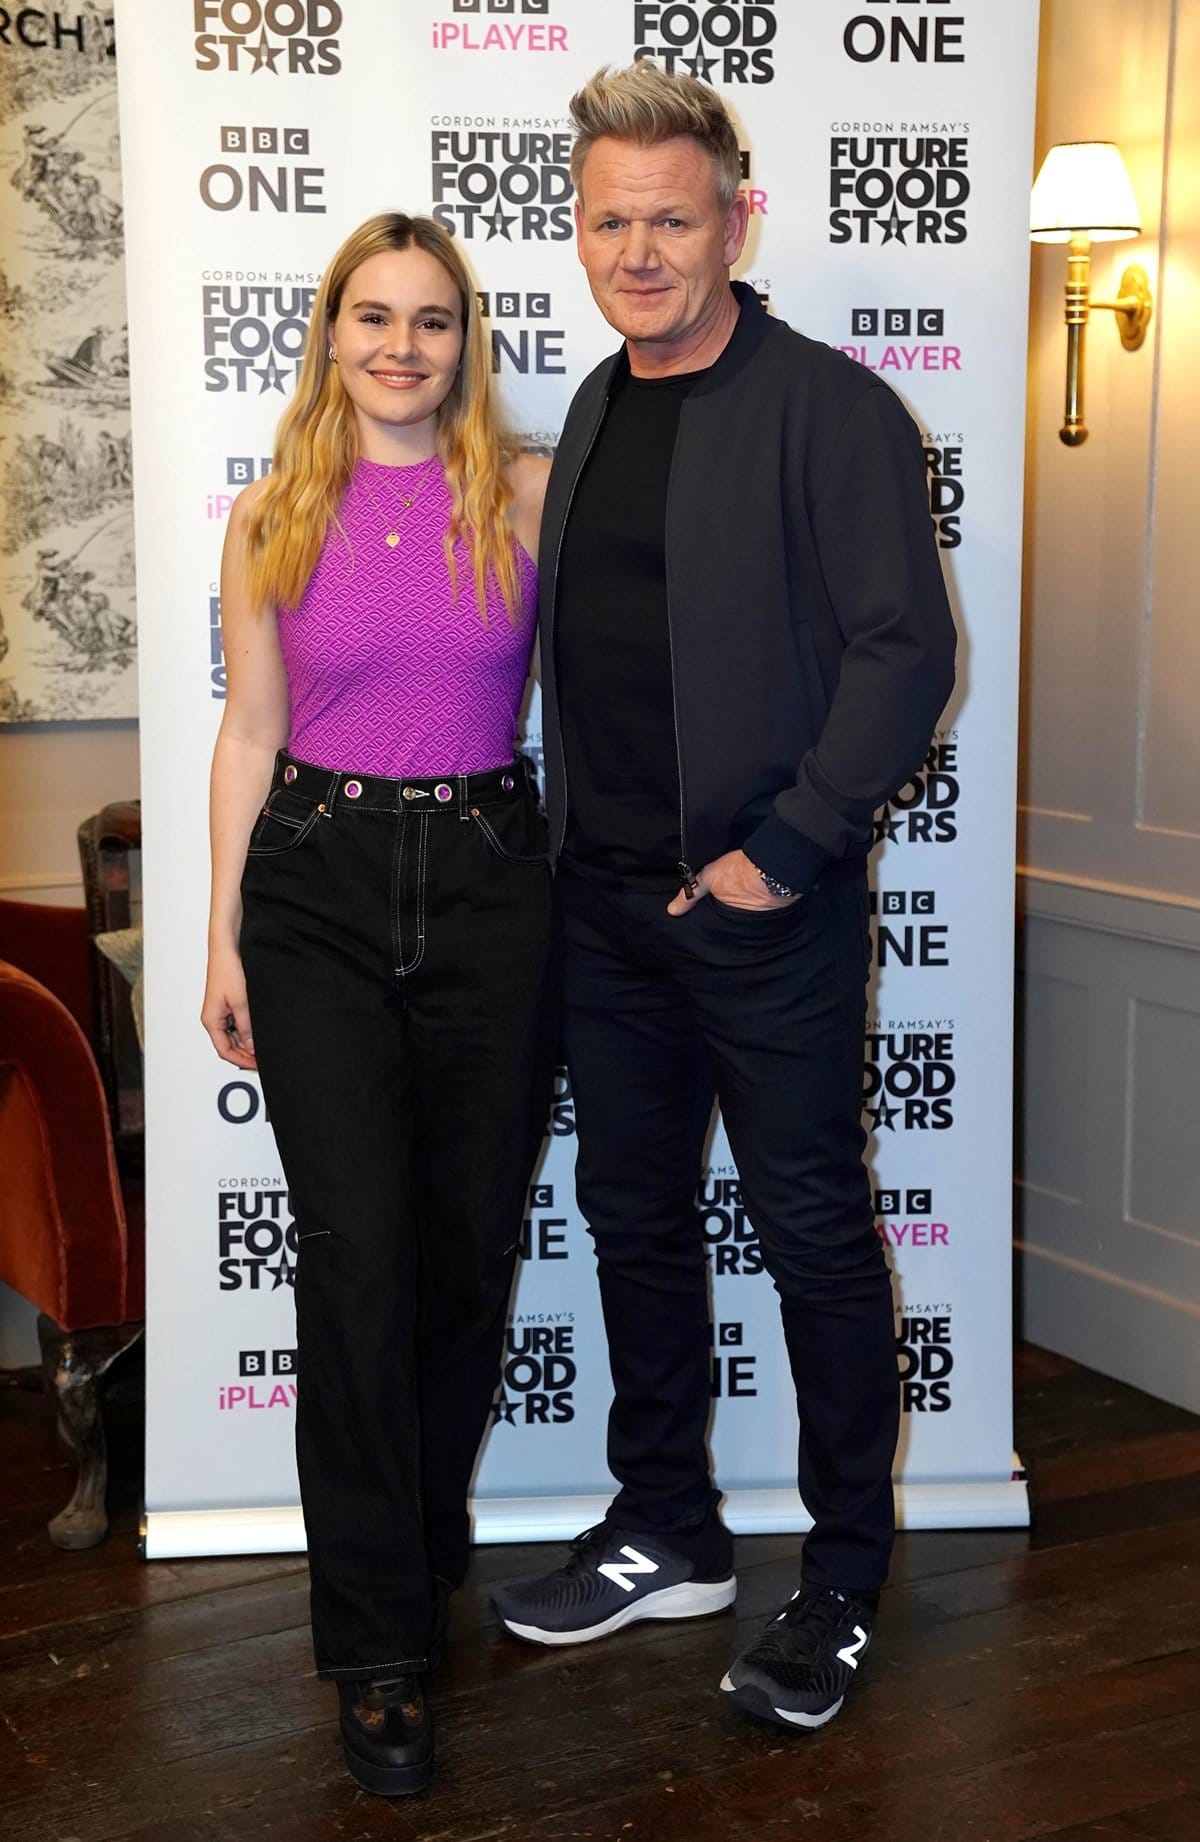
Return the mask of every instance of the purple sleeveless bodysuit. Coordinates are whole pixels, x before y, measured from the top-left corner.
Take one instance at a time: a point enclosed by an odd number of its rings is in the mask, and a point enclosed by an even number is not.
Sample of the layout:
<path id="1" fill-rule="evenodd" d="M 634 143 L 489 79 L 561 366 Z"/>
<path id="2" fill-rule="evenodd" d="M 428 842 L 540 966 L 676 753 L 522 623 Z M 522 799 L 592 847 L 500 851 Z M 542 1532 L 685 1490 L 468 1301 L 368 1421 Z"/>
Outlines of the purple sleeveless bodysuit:
<path id="1" fill-rule="evenodd" d="M 442 546 L 452 502 L 440 460 L 401 468 L 359 459 L 338 511 L 341 530 L 331 526 L 306 591 L 295 609 L 279 609 L 278 626 L 291 703 L 289 753 L 322 767 L 400 778 L 477 772 L 506 764 L 512 757 L 514 735 L 534 638 L 537 571 L 530 557 L 516 545 L 519 599 L 513 624 L 497 584 L 489 581 L 484 620 L 480 619 L 470 550 L 461 542 L 456 551 L 458 597 L 454 600 Z M 394 549 L 384 541 L 391 530 L 400 536 Z"/>

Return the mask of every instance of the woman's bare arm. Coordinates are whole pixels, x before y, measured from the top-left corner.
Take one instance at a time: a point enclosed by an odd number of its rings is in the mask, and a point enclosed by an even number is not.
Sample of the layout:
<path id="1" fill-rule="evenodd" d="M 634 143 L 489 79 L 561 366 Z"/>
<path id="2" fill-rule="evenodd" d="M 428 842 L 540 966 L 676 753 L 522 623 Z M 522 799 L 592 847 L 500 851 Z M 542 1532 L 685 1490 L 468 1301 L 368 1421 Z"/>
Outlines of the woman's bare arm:
<path id="1" fill-rule="evenodd" d="M 221 567 L 221 613 L 227 689 L 225 708 L 213 758 L 210 793 L 211 897 L 208 936 L 208 973 L 201 1019 L 220 1057 L 245 1070 L 256 1066 L 239 944 L 241 921 L 240 886 L 251 830 L 269 789 L 276 751 L 286 744 L 289 727 L 288 689 L 274 610 L 252 606 L 246 584 L 246 522 L 253 497 L 265 484 L 259 480 L 239 493 L 230 514 Z"/>

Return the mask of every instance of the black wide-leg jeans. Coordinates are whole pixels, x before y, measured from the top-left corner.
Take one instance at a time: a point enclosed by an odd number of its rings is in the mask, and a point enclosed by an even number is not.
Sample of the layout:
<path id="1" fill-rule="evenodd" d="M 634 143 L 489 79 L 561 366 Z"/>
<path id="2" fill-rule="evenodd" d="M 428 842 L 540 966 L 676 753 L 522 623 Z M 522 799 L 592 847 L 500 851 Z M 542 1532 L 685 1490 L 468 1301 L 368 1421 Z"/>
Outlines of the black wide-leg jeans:
<path id="1" fill-rule="evenodd" d="M 402 781 L 332 772 L 280 756 L 265 809 L 253 831 L 243 879 L 242 950 L 257 1061 L 297 1226 L 298 1465 L 311 1571 L 312 1625 L 319 1674 L 359 1679 L 425 1666 L 433 1575 L 457 1586 L 468 1561 L 467 1484 L 497 1383 L 507 1306 L 529 1175 L 547 1117 L 553 1043 L 546 999 L 551 896 L 545 833 L 522 763 L 478 775 Z"/>
<path id="2" fill-rule="evenodd" d="M 694 1527 L 711 1501 L 706 1434 L 711 1396 L 709 1287 L 696 1190 L 703 1144 L 716 1094 L 765 1266 L 778 1292 L 799 1413 L 799 1488 L 815 1524 L 804 1545 L 803 1578 L 844 1589 L 877 1590 L 886 1576 L 895 1529 L 891 1469 L 898 1434 L 899 1389 L 890 1280 L 874 1224 L 860 1119 L 869 944 L 865 868 L 841 865 L 798 904 L 770 911 L 737 911 L 705 895 L 679 918 L 665 912 L 669 896 L 593 881 L 563 863 L 557 881 L 564 962 L 563 1026 L 578 1127 L 577 1197 L 595 1242 L 614 1387 L 607 1455 L 620 1488 L 611 1513 L 622 1527 L 670 1532 Z"/>

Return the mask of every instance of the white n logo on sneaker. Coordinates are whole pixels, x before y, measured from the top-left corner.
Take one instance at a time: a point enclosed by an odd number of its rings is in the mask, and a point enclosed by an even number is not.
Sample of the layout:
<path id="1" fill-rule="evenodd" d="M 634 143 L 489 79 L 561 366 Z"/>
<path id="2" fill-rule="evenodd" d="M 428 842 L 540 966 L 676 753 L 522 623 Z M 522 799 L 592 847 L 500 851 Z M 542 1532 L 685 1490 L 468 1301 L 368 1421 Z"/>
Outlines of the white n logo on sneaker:
<path id="1" fill-rule="evenodd" d="M 612 1561 L 601 1563 L 596 1570 L 628 1593 L 634 1590 L 631 1577 L 659 1572 L 659 1566 L 631 1546 L 625 1545 L 618 1551 L 627 1558 L 624 1562 Z"/>
<path id="2" fill-rule="evenodd" d="M 854 1636 L 857 1641 L 843 1647 L 836 1652 L 837 1658 L 856 1670 L 858 1666 L 857 1658 L 868 1642 L 868 1633 L 856 1625 L 854 1629 Z"/>

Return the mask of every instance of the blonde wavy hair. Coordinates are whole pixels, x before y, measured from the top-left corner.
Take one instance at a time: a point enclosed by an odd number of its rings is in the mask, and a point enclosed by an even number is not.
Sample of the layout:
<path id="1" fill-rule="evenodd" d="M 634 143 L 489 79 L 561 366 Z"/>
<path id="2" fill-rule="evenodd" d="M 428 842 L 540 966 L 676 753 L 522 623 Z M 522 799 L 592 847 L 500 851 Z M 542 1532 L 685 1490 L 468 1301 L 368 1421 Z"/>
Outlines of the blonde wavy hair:
<path id="1" fill-rule="evenodd" d="M 687 74 L 669 73 L 649 58 L 622 69 L 603 66 L 571 99 L 568 110 L 577 131 L 570 158 L 570 175 L 577 194 L 582 198 L 584 165 L 595 141 L 606 136 L 646 149 L 683 135 L 695 139 L 713 161 L 718 203 L 723 214 L 729 212 L 741 186 L 741 160 L 736 129 L 721 97 L 707 84 Z"/>
<path id="2" fill-rule="evenodd" d="M 451 235 L 434 219 L 391 212 L 371 217 L 346 239 L 327 266 L 316 296 L 297 388 L 277 427 L 272 472 L 252 504 L 247 525 L 248 587 L 256 605 L 296 606 L 308 585 L 330 525 L 338 525 L 338 510 L 360 450 L 352 402 L 329 355 L 329 338 L 350 275 L 376 254 L 418 248 L 437 259 L 458 289 L 464 337 L 461 365 L 437 415 L 437 446 L 453 500 L 444 546 L 453 593 L 457 596 L 456 544 L 465 539 L 472 547 L 477 608 L 485 622 L 488 579 L 499 585 L 511 622 L 519 615 L 519 588 L 508 514 L 513 496 L 503 471 L 519 453 L 519 445 L 501 428 L 491 395 L 492 351 L 477 305 L 473 280 Z"/>

